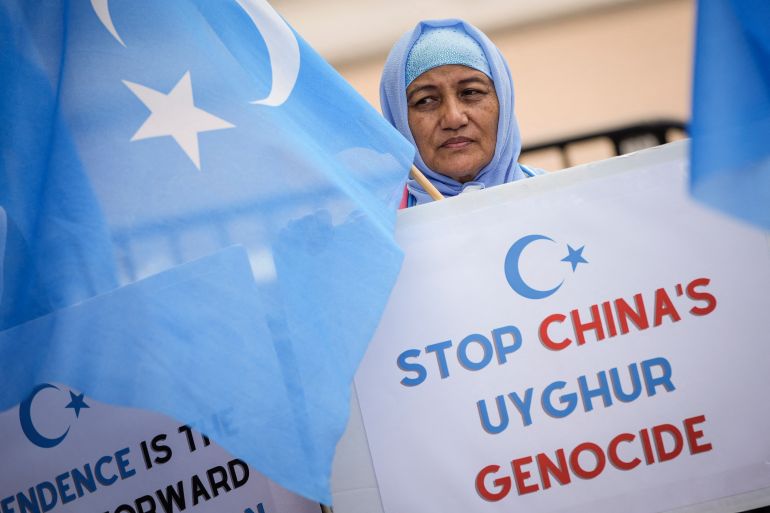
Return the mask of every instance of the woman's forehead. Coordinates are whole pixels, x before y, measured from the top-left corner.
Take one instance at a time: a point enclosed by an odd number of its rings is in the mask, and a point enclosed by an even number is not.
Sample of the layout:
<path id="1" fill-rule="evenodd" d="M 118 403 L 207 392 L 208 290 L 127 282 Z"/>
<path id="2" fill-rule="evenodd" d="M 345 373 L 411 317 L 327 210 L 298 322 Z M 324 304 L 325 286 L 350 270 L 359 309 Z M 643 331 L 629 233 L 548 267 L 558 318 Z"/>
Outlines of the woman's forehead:
<path id="1" fill-rule="evenodd" d="M 477 81 L 485 84 L 492 85 L 492 81 L 487 75 L 480 71 L 463 65 L 452 64 L 435 67 L 418 76 L 407 88 L 407 93 L 427 87 L 455 86 Z"/>

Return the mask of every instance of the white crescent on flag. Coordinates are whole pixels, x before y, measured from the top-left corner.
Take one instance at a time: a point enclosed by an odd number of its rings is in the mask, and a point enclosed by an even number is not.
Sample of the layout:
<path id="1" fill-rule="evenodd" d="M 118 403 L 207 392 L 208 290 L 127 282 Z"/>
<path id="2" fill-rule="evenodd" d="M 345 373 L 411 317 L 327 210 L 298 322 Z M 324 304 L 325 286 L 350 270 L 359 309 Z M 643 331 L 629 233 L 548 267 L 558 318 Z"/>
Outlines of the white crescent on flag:
<path id="1" fill-rule="evenodd" d="M 122 46 L 126 46 L 122 39 L 115 28 L 110 15 L 108 2 L 110 0 L 91 0 L 92 6 L 99 19 L 105 27 Z"/>
<path id="2" fill-rule="evenodd" d="M 267 47 L 272 71 L 272 83 L 271 90 L 266 98 L 254 101 L 251 103 L 277 107 L 284 103 L 290 95 L 296 82 L 299 71 L 300 63 L 299 45 L 295 36 L 291 29 L 276 11 L 264 0 L 236 0 L 248 15 L 259 31 L 263 38 Z"/>
<path id="3" fill-rule="evenodd" d="M 267 97 L 250 103 L 274 107 L 280 106 L 288 99 L 292 92 L 298 76 L 300 65 L 300 55 L 298 42 L 292 30 L 279 14 L 270 6 L 266 0 L 235 0 L 246 13 L 262 36 L 268 51 L 271 67 L 272 82 L 271 89 Z M 97 16 L 104 26 L 121 45 L 126 46 L 115 27 L 109 9 L 109 0 L 91 0 L 92 7 Z"/>

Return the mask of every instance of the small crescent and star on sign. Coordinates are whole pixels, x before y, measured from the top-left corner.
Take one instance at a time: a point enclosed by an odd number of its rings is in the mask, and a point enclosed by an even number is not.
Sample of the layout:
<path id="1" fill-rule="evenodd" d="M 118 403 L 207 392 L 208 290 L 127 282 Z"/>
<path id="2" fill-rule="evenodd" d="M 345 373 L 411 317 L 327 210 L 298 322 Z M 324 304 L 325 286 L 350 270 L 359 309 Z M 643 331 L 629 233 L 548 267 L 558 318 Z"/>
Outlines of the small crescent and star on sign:
<path id="1" fill-rule="evenodd" d="M 44 390 L 51 389 L 59 391 L 59 388 L 54 385 L 48 383 L 44 383 L 36 386 L 28 398 L 21 402 L 19 408 L 19 412 L 20 424 L 23 432 L 29 441 L 35 445 L 42 448 L 51 448 L 57 446 L 65 439 L 70 429 L 69 425 L 61 436 L 50 438 L 41 434 L 35 426 L 33 422 L 31 413 L 33 402 L 38 394 Z M 91 407 L 84 401 L 84 393 L 76 394 L 70 390 L 70 401 L 64 408 L 73 410 L 76 418 L 79 418 L 81 411 Z"/>
<path id="2" fill-rule="evenodd" d="M 132 137 L 131 141 L 167 136 L 171 136 L 199 171 L 201 168 L 197 134 L 202 132 L 234 128 L 232 124 L 194 105 L 192 80 L 189 69 L 168 94 L 127 80 L 122 81 L 150 111 L 150 115 Z M 297 38 L 289 26 L 265 0 L 234 0 L 247 15 L 261 35 L 267 48 L 272 72 L 272 87 L 267 97 L 252 101 L 251 104 L 278 107 L 287 101 L 294 88 L 300 69 L 300 52 Z M 128 47 L 115 27 L 109 8 L 109 0 L 91 0 L 91 6 L 102 24 L 119 44 Z"/>
<path id="3" fill-rule="evenodd" d="M 509 285 L 516 293 L 523 297 L 530 299 L 543 299 L 550 296 L 560 289 L 564 282 L 563 280 L 552 288 L 544 290 L 537 289 L 531 286 L 526 282 L 521 273 L 520 260 L 522 254 L 529 245 L 536 241 L 544 240 L 554 242 L 552 238 L 539 234 L 532 234 L 523 237 L 514 242 L 506 254 L 504 265 L 504 272 Z M 589 264 L 583 255 L 585 245 L 576 249 L 568 244 L 567 249 L 568 254 L 560 261 L 570 263 L 574 274 L 579 264 Z"/>

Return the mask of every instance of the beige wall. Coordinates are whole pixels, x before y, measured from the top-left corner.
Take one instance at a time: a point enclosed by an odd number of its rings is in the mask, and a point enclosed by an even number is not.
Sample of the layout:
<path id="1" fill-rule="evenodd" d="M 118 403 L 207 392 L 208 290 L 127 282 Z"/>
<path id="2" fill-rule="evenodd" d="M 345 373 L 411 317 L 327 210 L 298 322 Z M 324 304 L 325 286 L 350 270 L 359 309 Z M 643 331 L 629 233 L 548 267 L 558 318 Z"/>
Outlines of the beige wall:
<path id="1" fill-rule="evenodd" d="M 694 0 L 646 0 L 637 3 L 590 11 L 575 15 L 495 32 L 489 34 L 507 58 L 511 68 L 516 89 L 516 111 L 525 144 L 656 118 L 672 118 L 685 122 L 689 117 L 691 58 L 694 22 Z M 378 107 L 378 82 L 385 55 L 380 55 L 366 61 L 337 65 L 338 69 L 368 101 Z M 598 156 L 590 153 L 580 160 L 592 160 Z"/>

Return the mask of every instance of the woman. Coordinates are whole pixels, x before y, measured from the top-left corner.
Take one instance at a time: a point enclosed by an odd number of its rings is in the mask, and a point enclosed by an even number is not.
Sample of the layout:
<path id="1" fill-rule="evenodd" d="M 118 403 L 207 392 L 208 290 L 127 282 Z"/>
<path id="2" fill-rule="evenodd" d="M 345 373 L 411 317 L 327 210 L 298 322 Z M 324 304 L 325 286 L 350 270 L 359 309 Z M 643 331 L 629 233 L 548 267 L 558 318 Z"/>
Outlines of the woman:
<path id="1" fill-rule="evenodd" d="M 544 173 L 517 163 L 522 143 L 513 109 L 514 101 L 513 85 L 509 69 L 501 53 L 483 33 L 471 25 L 459 20 L 421 21 L 415 29 L 405 34 L 392 49 L 385 64 L 380 85 L 382 113 L 390 123 L 415 145 L 418 151 L 414 163 L 444 196 L 453 196 L 468 191 L 493 186 Z M 413 179 L 407 182 L 406 207 L 432 201 L 424 189 Z"/>

